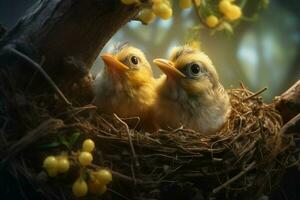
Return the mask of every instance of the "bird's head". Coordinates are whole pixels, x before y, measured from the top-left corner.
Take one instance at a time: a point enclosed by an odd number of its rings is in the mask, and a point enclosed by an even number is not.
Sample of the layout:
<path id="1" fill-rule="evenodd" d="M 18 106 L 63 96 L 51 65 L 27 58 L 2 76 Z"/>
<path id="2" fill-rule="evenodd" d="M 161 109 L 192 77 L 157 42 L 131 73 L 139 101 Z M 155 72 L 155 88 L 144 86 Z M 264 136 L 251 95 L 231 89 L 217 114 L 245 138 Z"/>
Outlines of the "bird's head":
<path id="1" fill-rule="evenodd" d="M 141 50 L 131 46 L 126 45 L 121 48 L 117 49 L 114 54 L 108 54 L 108 53 L 101 55 L 101 57 L 105 64 L 107 73 L 111 77 L 116 80 L 124 82 L 129 81 L 131 85 L 141 85 L 153 78 L 152 73 L 151 67 L 144 54 Z"/>
<path id="2" fill-rule="evenodd" d="M 172 85 L 176 85 L 176 87 L 180 87 L 185 90 L 187 94 L 192 95 L 196 95 L 215 89 L 218 85 L 218 75 L 215 68 L 207 55 L 197 49 L 187 46 L 175 48 L 172 52 L 169 60 L 161 59 L 154 59 L 154 63 L 165 73 L 167 77 L 167 81 Z"/>

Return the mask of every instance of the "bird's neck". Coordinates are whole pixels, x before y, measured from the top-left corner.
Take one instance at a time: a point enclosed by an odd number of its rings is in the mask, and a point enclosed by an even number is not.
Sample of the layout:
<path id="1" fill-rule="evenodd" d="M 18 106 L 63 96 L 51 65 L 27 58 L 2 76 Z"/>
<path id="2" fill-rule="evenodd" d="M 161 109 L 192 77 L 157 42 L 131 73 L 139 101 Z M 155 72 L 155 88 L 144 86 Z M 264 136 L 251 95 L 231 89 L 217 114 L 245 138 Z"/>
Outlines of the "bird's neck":
<path id="1" fill-rule="evenodd" d="M 163 96 L 163 98 L 165 98 L 178 103 L 182 105 L 186 108 L 186 107 L 190 107 L 193 109 L 196 107 L 208 107 L 215 106 L 219 104 L 223 104 L 220 102 L 224 102 L 224 98 L 228 98 L 227 94 L 222 90 L 224 90 L 222 85 L 217 86 L 219 87 L 201 90 L 201 92 L 195 94 L 191 93 L 189 93 L 181 87 L 178 86 L 177 83 L 164 77 L 161 77 L 158 81 L 159 86 L 158 87 L 160 91 L 158 91 L 159 94 Z"/>

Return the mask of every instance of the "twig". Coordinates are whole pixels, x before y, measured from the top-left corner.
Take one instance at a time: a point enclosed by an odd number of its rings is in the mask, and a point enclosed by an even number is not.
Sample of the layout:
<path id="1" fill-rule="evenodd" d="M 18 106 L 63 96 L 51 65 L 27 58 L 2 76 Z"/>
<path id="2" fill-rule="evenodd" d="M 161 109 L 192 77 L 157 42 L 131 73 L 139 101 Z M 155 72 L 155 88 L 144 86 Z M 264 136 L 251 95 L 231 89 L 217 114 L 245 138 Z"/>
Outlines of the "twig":
<path id="1" fill-rule="evenodd" d="M 167 172 L 161 177 L 159 178 L 159 182 L 163 181 L 163 180 L 171 174 L 176 172 L 185 165 L 180 165 L 178 166 L 174 169 Z"/>
<path id="2" fill-rule="evenodd" d="M 137 181 L 136 180 L 135 172 L 133 164 L 131 163 L 130 167 L 132 175 L 132 177 L 134 181 L 134 185 L 136 185 Z"/>
<path id="3" fill-rule="evenodd" d="M 140 122 L 140 117 L 129 117 L 127 118 L 123 118 L 121 119 L 126 121 L 129 120 L 135 120 L 133 119 L 137 120 L 137 121 L 135 125 L 132 129 L 134 129 L 135 130 L 138 126 Z"/>
<path id="4" fill-rule="evenodd" d="M 2 164 L 6 163 L 9 159 L 13 157 L 30 145 L 35 142 L 40 138 L 44 136 L 50 132 L 59 128 L 63 126 L 63 121 L 58 119 L 49 119 L 40 124 L 37 128 L 34 129 L 29 132 L 22 138 L 16 142 L 11 146 L 3 153 L 1 162 Z"/>
<path id="5" fill-rule="evenodd" d="M 28 91 L 31 85 L 36 77 L 36 76 L 38 72 L 39 71 L 35 71 L 28 83 L 25 89 L 26 93 Z M 43 65 L 45 61 L 45 57 L 43 56 L 40 63 L 40 66 L 44 66 Z"/>
<path id="6" fill-rule="evenodd" d="M 211 191 L 215 194 L 219 192 L 221 190 L 225 188 L 238 179 L 244 175 L 253 168 L 256 164 L 256 162 L 254 161 L 248 165 L 245 169 L 238 174 L 227 181 L 218 187 L 212 190 L 214 191 Z"/>
<path id="7" fill-rule="evenodd" d="M 135 164 L 135 167 L 139 167 L 139 163 L 137 159 L 137 158 L 133 144 L 131 136 L 128 125 L 123 121 L 122 121 L 115 113 L 114 116 L 118 121 L 124 125 L 126 132 L 128 136 L 128 139 L 132 154 L 133 159 Z"/>
<path id="8" fill-rule="evenodd" d="M 242 89 L 246 89 L 246 88 L 243 82 L 241 80 L 240 82 L 240 86 Z"/>
<path id="9" fill-rule="evenodd" d="M 201 16 L 199 11 L 195 0 L 192 0 L 194 10 L 195 10 L 196 15 L 199 19 L 200 23 L 205 27 L 209 28 L 207 24 L 205 23 L 204 22 L 203 18 L 201 17 L 203 16 Z"/>
<path id="10" fill-rule="evenodd" d="M 243 149 L 241 153 L 239 153 L 239 158 L 236 160 L 234 165 L 236 164 L 241 160 L 242 160 L 243 157 L 250 152 L 251 152 L 259 140 L 260 139 L 255 139 L 254 141 L 250 143 L 251 144 L 247 146 L 249 147 Z"/>
<path id="11" fill-rule="evenodd" d="M 119 132 L 114 126 L 101 116 L 97 116 L 112 130 L 113 130 L 114 133 L 118 133 Z"/>
<path id="12" fill-rule="evenodd" d="M 138 183 L 136 184 L 141 184 L 148 183 L 140 179 L 133 179 L 132 177 L 128 176 L 116 171 L 112 170 L 110 170 L 110 171 L 114 177 L 121 179 L 124 181 Z M 98 165 L 92 163 L 91 166 L 96 169 L 100 168 L 99 167 Z"/>
<path id="13" fill-rule="evenodd" d="M 13 53 L 17 55 L 27 62 L 28 63 L 36 68 L 44 77 L 49 83 L 52 87 L 57 93 L 59 97 L 63 100 L 66 105 L 71 106 L 72 104 L 64 95 L 60 89 L 59 89 L 55 83 L 50 77 L 43 69 L 41 66 L 26 55 L 15 49 L 11 47 L 6 47 L 6 48 L 8 51 Z"/>
<path id="14" fill-rule="evenodd" d="M 246 101 L 253 98 L 254 97 L 258 96 L 259 95 L 268 89 L 266 87 L 257 92 L 252 95 L 249 96 L 242 100 L 242 101 Z"/>
<path id="15" fill-rule="evenodd" d="M 124 181 L 133 182 L 137 181 L 135 182 L 140 185 L 145 184 L 156 184 L 164 182 L 167 183 L 172 183 L 176 181 L 161 180 L 157 181 L 146 181 L 139 179 L 134 180 L 132 177 L 128 176 L 118 172 L 111 170 L 110 170 L 113 176 L 117 178 L 122 179 Z M 100 166 L 92 165 L 95 167 L 99 167 Z"/>
<path id="16" fill-rule="evenodd" d="M 124 199 L 129 200 L 130 200 L 130 199 L 118 192 L 112 189 L 108 188 L 108 192 L 109 191 L 115 194 Z"/>
<path id="17" fill-rule="evenodd" d="M 278 134 L 283 135 L 285 134 L 285 135 L 293 133 L 297 133 L 300 134 L 300 113 L 297 115 L 289 121 L 280 129 L 280 133 Z"/>
<path id="18" fill-rule="evenodd" d="M 58 114 L 54 117 L 58 118 L 64 115 L 68 115 L 72 114 L 71 118 L 72 117 L 73 117 L 84 111 L 89 110 L 96 110 L 97 108 L 97 107 L 91 104 L 86 105 L 81 107 L 76 107 L 61 113 Z"/>

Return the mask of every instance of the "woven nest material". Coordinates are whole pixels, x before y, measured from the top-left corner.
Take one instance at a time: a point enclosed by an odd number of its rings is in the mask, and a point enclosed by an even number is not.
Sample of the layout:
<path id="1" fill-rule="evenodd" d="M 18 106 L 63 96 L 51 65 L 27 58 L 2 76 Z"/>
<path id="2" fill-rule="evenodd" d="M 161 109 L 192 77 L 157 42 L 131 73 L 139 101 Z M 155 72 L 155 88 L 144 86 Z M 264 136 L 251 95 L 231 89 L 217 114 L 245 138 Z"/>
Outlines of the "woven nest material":
<path id="1" fill-rule="evenodd" d="M 5 141 L 7 150 L 7 156 L 2 160 L 10 165 L 9 171 L 19 177 L 24 177 L 28 182 L 37 184 L 39 189 L 38 194 L 45 199 L 73 199 L 70 186 L 76 178 L 76 169 L 68 176 L 60 178 L 48 178 L 41 175 L 42 168 L 41 163 L 45 156 L 67 150 L 64 146 L 58 146 L 51 148 L 51 142 L 59 135 L 69 135 L 75 132 L 83 133 L 73 148 L 78 149 L 85 138 L 91 138 L 95 141 L 97 150 L 94 154 L 94 167 L 100 166 L 111 168 L 113 175 L 113 182 L 109 187 L 109 191 L 99 199 L 255 199 L 270 192 L 277 183 L 287 165 L 290 152 L 291 140 L 280 134 L 279 130 L 282 124 L 280 116 L 271 104 L 265 104 L 259 95 L 251 92 L 242 86 L 242 89 L 229 89 L 232 107 L 232 112 L 228 121 L 220 131 L 214 135 L 209 136 L 181 127 L 174 130 L 159 130 L 153 133 L 140 132 L 134 128 L 129 128 L 126 122 L 133 123 L 138 123 L 138 118 L 122 119 L 117 116 L 89 115 L 90 110 L 96 109 L 92 106 L 86 106 L 78 108 L 58 109 L 52 109 L 52 113 L 48 113 L 43 101 L 35 100 L 34 106 L 30 105 L 30 115 L 26 116 L 27 128 L 38 127 L 27 132 L 25 136 L 17 138 L 6 137 Z M 48 149 L 38 149 L 40 144 L 49 144 Z M 27 125 L 32 122 L 37 126 Z M 98 197 L 89 196 L 89 199 Z"/>

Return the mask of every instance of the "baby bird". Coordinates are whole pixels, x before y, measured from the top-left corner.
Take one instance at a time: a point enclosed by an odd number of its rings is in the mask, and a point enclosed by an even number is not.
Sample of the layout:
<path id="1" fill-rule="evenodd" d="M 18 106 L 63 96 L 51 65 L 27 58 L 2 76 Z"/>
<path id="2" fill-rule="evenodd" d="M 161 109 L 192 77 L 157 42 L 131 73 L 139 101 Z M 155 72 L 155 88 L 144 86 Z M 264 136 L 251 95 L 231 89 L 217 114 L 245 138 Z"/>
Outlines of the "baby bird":
<path id="1" fill-rule="evenodd" d="M 230 113 L 231 107 L 227 93 L 219 82 L 218 74 L 212 62 L 206 54 L 198 50 L 188 46 L 184 46 L 175 49 L 171 55 L 170 60 L 156 59 L 153 62 L 166 74 L 159 78 L 156 89 L 157 94 L 157 98 L 155 102 L 155 117 L 157 125 L 161 128 L 165 128 L 169 127 L 173 128 L 177 128 L 181 126 L 198 131 L 204 134 L 213 134 L 225 123 Z"/>
<path id="2" fill-rule="evenodd" d="M 128 117 L 140 117 L 141 121 L 141 124 L 146 123 L 149 118 L 149 109 L 153 104 L 155 97 L 155 79 L 153 78 L 152 69 L 143 52 L 136 48 L 126 44 L 122 46 L 119 46 L 114 54 L 103 54 L 101 57 L 105 64 L 104 68 L 97 76 L 94 82 L 94 87 L 95 97 L 92 103 L 97 106 L 99 111 L 103 113 L 110 114 L 114 113 L 121 117 L 127 118 Z"/>

